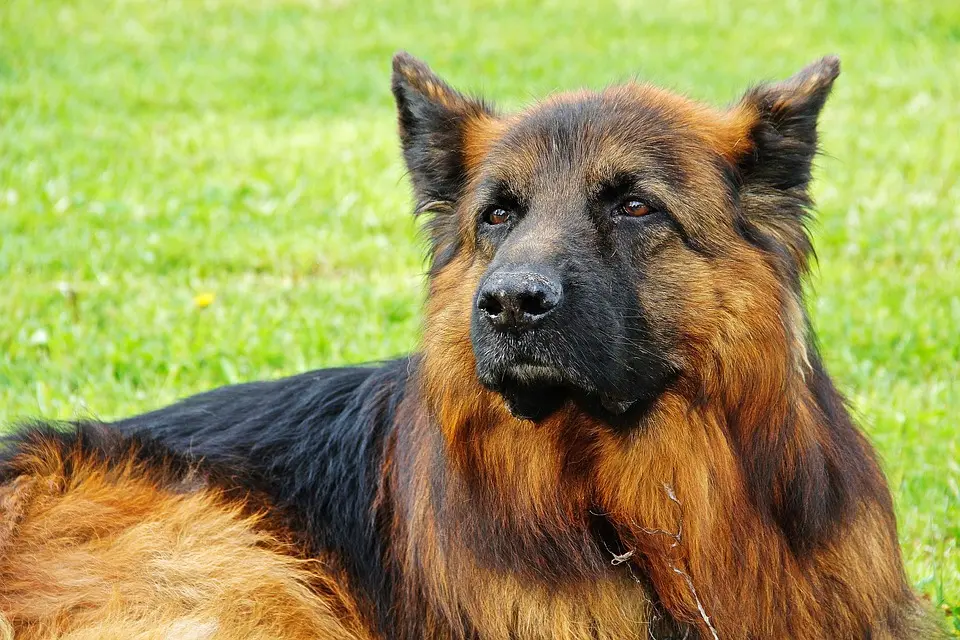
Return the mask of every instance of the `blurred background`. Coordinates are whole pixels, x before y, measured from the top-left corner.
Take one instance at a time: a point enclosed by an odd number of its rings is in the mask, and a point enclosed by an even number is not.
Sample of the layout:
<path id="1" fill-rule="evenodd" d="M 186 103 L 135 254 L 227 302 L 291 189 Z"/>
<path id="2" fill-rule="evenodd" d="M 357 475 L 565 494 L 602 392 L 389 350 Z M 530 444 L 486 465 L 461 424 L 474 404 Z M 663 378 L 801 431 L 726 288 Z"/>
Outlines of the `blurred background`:
<path id="1" fill-rule="evenodd" d="M 829 367 L 879 449 L 897 501 L 905 556 L 913 582 L 949 616 L 960 601 L 960 245 L 960 1 L 862 0 L 715 3 L 705 0 L 658 2 L 469 2 L 314 0 L 1 0 L 0 5 L 0 424 L 25 416 L 110 418 L 145 410 L 217 385 L 402 354 L 417 345 L 425 263 L 397 145 L 389 83 L 390 55 L 400 47 L 422 57 L 459 89 L 483 94 L 510 110 L 556 90 L 603 85 L 636 77 L 718 104 L 733 102 L 752 82 L 785 77 L 825 53 L 839 53 L 844 69 L 822 119 L 822 150 L 815 187 L 819 215 L 814 230 L 819 261 L 810 283 L 810 307 Z"/>

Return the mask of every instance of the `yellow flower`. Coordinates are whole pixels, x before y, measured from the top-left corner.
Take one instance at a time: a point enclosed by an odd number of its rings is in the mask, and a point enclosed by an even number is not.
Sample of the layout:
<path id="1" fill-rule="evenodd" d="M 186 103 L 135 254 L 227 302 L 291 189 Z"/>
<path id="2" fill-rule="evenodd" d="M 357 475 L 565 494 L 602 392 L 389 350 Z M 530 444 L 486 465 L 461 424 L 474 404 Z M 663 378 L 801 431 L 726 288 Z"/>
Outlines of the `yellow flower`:
<path id="1" fill-rule="evenodd" d="M 194 305 L 199 309 L 203 309 L 211 305 L 216 300 L 216 294 L 211 292 L 204 292 L 194 296 L 193 301 Z"/>

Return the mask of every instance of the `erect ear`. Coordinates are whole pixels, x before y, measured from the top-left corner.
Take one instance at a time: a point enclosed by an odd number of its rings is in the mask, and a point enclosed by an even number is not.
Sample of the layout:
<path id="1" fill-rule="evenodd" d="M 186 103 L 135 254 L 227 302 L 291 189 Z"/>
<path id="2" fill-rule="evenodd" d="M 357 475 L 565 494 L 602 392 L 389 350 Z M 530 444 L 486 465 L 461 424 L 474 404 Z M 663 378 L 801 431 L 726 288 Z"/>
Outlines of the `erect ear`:
<path id="1" fill-rule="evenodd" d="M 745 143 L 737 147 L 744 150 L 733 159 L 741 186 L 740 193 L 745 222 L 752 232 L 761 232 L 754 239 L 761 243 L 777 242 L 781 250 L 785 249 L 794 262 L 792 269 L 804 270 L 810 247 L 803 225 L 811 201 L 808 193 L 812 164 L 817 152 L 817 120 L 840 70 L 838 57 L 828 56 L 810 65 L 783 82 L 761 85 L 750 90 L 734 108 L 735 119 L 744 126 Z"/>
<path id="2" fill-rule="evenodd" d="M 492 119 L 493 114 L 482 102 L 468 98 L 453 89 L 431 71 L 426 64 L 405 52 L 398 52 L 393 59 L 392 91 L 397 105 L 400 137 L 404 157 L 411 176 L 417 202 L 417 212 L 439 208 L 454 202 L 460 197 L 467 177 L 471 128 L 483 121 Z"/>
<path id="3" fill-rule="evenodd" d="M 749 91 L 742 99 L 738 108 L 753 111 L 756 118 L 751 132 L 752 152 L 741 160 L 741 169 L 746 172 L 745 178 L 761 178 L 772 187 L 787 190 L 799 187 L 804 189 L 809 182 L 811 164 L 817 149 L 817 120 L 840 70 L 839 58 L 830 56 L 813 63 L 783 82 L 759 86 Z"/>

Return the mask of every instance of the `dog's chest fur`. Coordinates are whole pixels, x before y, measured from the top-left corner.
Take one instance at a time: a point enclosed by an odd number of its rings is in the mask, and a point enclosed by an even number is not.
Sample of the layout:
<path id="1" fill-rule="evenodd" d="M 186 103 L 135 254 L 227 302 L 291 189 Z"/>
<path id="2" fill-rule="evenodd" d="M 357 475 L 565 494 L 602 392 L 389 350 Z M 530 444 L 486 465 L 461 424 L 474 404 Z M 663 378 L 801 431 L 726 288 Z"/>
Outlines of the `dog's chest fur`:
<path id="1" fill-rule="evenodd" d="M 475 637 L 492 640 L 620 640 L 634 638 L 648 640 L 676 640 L 683 638 L 694 640 L 698 637 L 692 628 L 680 626 L 657 605 L 643 585 L 638 583 L 623 566 L 624 573 L 613 572 L 606 578 L 587 584 L 568 585 L 562 588 L 550 589 L 519 584 L 512 576 L 478 576 L 477 582 L 463 584 L 461 605 L 472 628 L 484 630 Z"/>
<path id="2" fill-rule="evenodd" d="M 636 638 L 647 640 L 697 639 L 697 633 L 692 628 L 677 623 L 663 608 L 639 566 L 631 562 L 617 541 L 594 535 L 593 539 L 583 539 L 578 550 L 569 541 L 560 542 L 543 537 L 540 553 L 523 552 L 512 558 L 505 557 L 506 550 L 497 543 L 510 542 L 515 548 L 520 538 L 515 531 L 487 532 L 485 538 L 479 539 L 461 530 L 442 532 L 435 529 L 419 540 L 431 539 L 443 542 L 431 549 L 421 548 L 419 584 L 426 589 L 427 618 L 434 621 L 436 633 L 427 637 L 481 640 L 616 640 Z M 530 564 L 521 565 L 514 561 L 525 556 Z"/>

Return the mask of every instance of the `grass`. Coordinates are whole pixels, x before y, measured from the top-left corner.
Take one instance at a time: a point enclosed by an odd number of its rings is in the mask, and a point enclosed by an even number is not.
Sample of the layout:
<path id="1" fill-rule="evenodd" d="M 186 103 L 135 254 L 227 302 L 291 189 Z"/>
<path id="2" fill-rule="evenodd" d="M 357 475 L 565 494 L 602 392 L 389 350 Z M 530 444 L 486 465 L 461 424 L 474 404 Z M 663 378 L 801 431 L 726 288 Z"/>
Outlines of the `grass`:
<path id="1" fill-rule="evenodd" d="M 556 89 L 600 85 L 636 75 L 704 99 L 727 102 L 757 79 L 784 77 L 824 53 L 839 53 L 845 68 L 822 122 L 824 149 L 815 186 L 821 214 L 815 237 L 821 262 L 811 283 L 810 306 L 830 369 L 849 395 L 881 454 L 896 497 L 906 561 L 912 581 L 937 603 L 960 605 L 960 438 L 960 125 L 960 4 L 947 0 L 788 2 L 775 6 L 760 0 L 724 7 L 706 0 L 648 3 L 577 1 L 437 3 L 265 0 L 5 0 L 0 7 L 0 423 L 25 415 L 114 417 L 148 409 L 211 386 L 404 353 L 416 347 L 424 267 L 397 147 L 388 81 L 390 54 L 403 47 L 425 58 L 457 86 L 493 97 L 509 109 Z"/>

